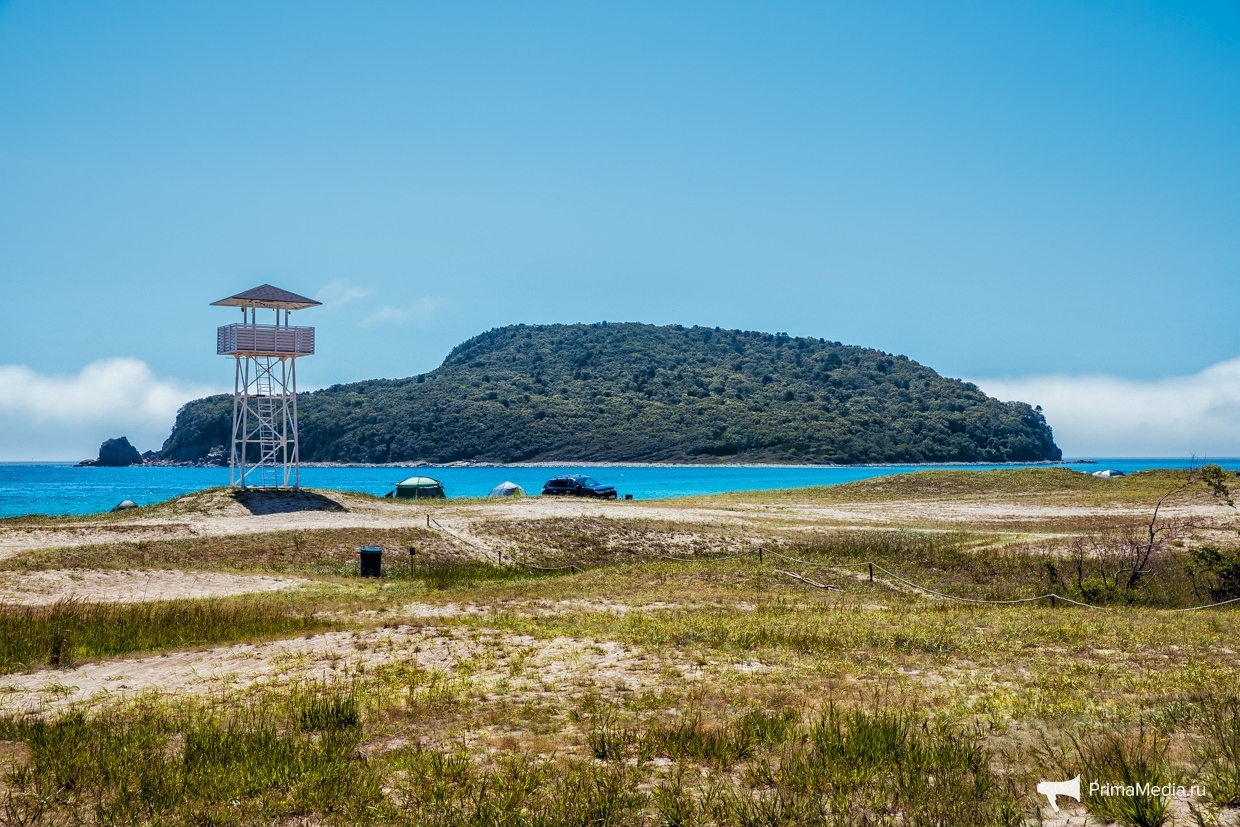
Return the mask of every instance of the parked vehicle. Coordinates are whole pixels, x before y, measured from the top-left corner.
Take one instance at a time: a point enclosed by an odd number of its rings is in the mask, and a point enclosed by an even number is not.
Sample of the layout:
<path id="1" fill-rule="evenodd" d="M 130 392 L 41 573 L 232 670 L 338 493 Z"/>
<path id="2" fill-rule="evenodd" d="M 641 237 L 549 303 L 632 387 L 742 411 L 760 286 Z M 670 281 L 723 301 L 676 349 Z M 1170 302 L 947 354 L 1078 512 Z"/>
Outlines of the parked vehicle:
<path id="1" fill-rule="evenodd" d="M 542 494 L 550 496 L 561 495 L 590 497 L 613 500 L 617 498 L 617 493 L 614 487 L 602 484 L 589 477 L 582 475 L 569 475 L 554 478 L 545 483 L 542 489 Z"/>

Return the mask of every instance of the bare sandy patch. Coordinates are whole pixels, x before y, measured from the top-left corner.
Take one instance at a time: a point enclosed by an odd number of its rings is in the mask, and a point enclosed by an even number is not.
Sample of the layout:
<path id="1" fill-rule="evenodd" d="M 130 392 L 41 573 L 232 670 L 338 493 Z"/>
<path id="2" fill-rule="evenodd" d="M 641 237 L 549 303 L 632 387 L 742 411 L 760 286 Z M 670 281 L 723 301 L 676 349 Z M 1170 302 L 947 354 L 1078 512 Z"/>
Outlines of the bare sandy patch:
<path id="1" fill-rule="evenodd" d="M 179 513 L 144 516 L 139 513 L 125 520 L 111 519 L 105 522 L 89 520 L 32 524 L 0 525 L 0 560 L 27 550 L 100 544 L 275 532 L 365 528 L 384 529 L 427 527 L 427 514 L 433 515 L 432 529 L 441 530 L 476 548 L 480 557 L 492 557 L 500 548 L 492 548 L 493 539 L 476 535 L 470 528 L 475 520 L 598 517 L 670 520 L 693 523 L 718 523 L 741 519 L 718 510 L 604 501 L 549 498 L 526 498 L 479 504 L 422 506 L 354 498 L 342 492 L 329 492 L 342 510 L 323 509 L 274 513 L 255 513 L 221 494 L 205 495 L 212 507 L 199 507 L 200 503 Z"/>
<path id="2" fill-rule="evenodd" d="M 406 604 L 392 614 L 399 617 L 423 619 L 430 618 L 453 618 L 465 616 L 481 616 L 497 611 L 520 612 L 523 616 L 550 615 L 561 615 L 576 611 L 624 614 L 631 612 L 654 611 L 681 608 L 680 604 L 655 601 L 635 606 L 606 600 L 567 599 L 567 600 L 508 601 L 499 606 L 451 603 L 441 604 L 414 603 Z"/>
<path id="3" fill-rule="evenodd" d="M 654 601 L 638 605 L 630 605 L 602 599 L 595 600 L 581 599 L 571 599 L 555 601 L 539 601 L 535 606 L 535 610 L 548 614 L 562 614 L 578 611 L 620 614 L 622 615 L 635 612 L 669 610 L 681 608 L 680 604 L 658 601 Z"/>
<path id="4" fill-rule="evenodd" d="M 440 605 L 421 603 L 411 603 L 400 608 L 395 614 L 405 617 L 422 619 L 431 618 L 448 618 L 475 615 L 483 615 L 490 613 L 490 607 L 471 604 L 462 605 L 455 603 L 449 603 Z"/>
<path id="5" fill-rule="evenodd" d="M 141 571 L 51 570 L 8 574 L 0 579 L 0 603 L 27 605 L 44 605 L 71 599 L 90 603 L 107 602 L 137 602 L 191 598 L 205 598 L 284 590 L 308 584 L 307 580 L 300 578 L 161 570 Z"/>
<path id="6" fill-rule="evenodd" d="M 346 667 L 373 662 L 379 657 L 415 656 L 413 641 L 422 639 L 424 631 L 404 628 L 367 633 L 333 632 L 296 639 L 170 653 L 156 656 L 96 662 L 68 669 L 42 671 L 0 677 L 0 709 L 27 712 L 55 711 L 76 704 L 105 702 L 152 691 L 168 694 L 208 694 L 243 688 L 276 677 L 287 679 L 315 674 L 330 675 Z M 422 657 L 428 668 L 441 668 L 469 651 L 468 644 L 450 639 Z"/>
<path id="7" fill-rule="evenodd" d="M 0 677 L 0 712 L 53 713 L 74 705 L 100 705 L 145 693 L 218 695 L 260 684 L 276 684 L 311 679 L 334 681 L 392 663 L 465 677 L 476 690 L 551 696 L 561 693 L 572 696 L 598 685 L 626 692 L 659 684 L 662 663 L 634 648 L 613 642 L 596 642 L 563 637 L 547 640 L 497 631 L 446 627 L 397 626 L 356 632 L 331 632 L 297 639 L 238 645 L 84 664 L 70 669 L 52 669 Z"/>
<path id="8" fill-rule="evenodd" d="M 496 613 L 509 612 L 527 616 L 554 616 L 580 612 L 612 613 L 621 615 L 636 612 L 668 610 L 683 608 L 681 604 L 655 601 L 638 605 L 631 605 L 605 600 L 570 599 L 566 600 L 509 600 L 494 606 L 452 602 L 441 604 L 414 602 L 389 611 L 372 610 L 319 612 L 316 616 L 328 619 L 371 623 L 385 620 L 408 620 L 449 619 L 467 617 L 481 618 Z M 741 606 L 752 611 L 754 606 Z"/>
<path id="9" fill-rule="evenodd" d="M 773 530 L 796 531 L 845 527 L 872 529 L 911 527 L 956 530 L 971 525 L 1028 532 L 1039 523 L 1055 524 L 1074 519 L 1140 521 L 1149 517 L 1149 506 L 1118 504 L 1110 506 L 1082 505 L 990 498 L 827 504 L 811 502 L 770 503 L 729 501 L 709 506 L 698 500 L 682 504 L 675 501 L 603 501 L 540 497 L 454 504 L 448 501 L 410 503 L 377 500 L 341 492 L 324 492 L 302 510 L 277 511 L 245 506 L 221 492 L 206 492 L 143 515 L 62 521 L 0 524 L 0 560 L 28 550 L 101 544 L 317 530 L 424 528 L 451 538 L 458 551 L 494 562 L 520 551 L 494 524 L 504 522 L 599 518 L 681 525 L 681 532 L 661 532 L 660 543 L 665 547 L 700 542 L 695 526 L 738 527 L 751 533 Z M 1202 528 L 1235 526 L 1236 512 L 1215 505 L 1191 504 L 1163 508 L 1163 515 L 1194 520 Z M 321 499 L 333 507 L 317 507 Z M 301 508 L 297 501 L 283 505 Z"/>

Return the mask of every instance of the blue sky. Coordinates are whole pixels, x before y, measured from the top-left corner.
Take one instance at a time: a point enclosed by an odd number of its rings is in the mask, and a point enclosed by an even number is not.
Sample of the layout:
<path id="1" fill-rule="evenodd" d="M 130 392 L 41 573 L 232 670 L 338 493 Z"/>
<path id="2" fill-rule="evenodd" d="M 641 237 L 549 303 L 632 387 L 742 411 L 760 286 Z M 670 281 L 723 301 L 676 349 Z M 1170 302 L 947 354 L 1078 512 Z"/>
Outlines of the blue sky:
<path id="1" fill-rule="evenodd" d="M 900 353 L 1001 395 L 1038 394 L 1069 453 L 1240 455 L 1240 326 L 1235 323 L 1240 243 L 1240 7 L 1233 3 L 441 4 L 39 2 L 0 0 L 0 450 L 0 459 L 78 458 L 126 428 L 143 449 L 159 446 L 181 401 L 230 382 L 228 363 L 213 354 L 214 327 L 233 318 L 208 302 L 266 281 L 324 300 L 299 320 L 319 326 L 319 353 L 300 370 L 310 386 L 430 370 L 462 339 L 499 324 L 617 320 L 710 325 L 818 336 Z M 1137 406 L 1125 431 L 1106 411 Z"/>

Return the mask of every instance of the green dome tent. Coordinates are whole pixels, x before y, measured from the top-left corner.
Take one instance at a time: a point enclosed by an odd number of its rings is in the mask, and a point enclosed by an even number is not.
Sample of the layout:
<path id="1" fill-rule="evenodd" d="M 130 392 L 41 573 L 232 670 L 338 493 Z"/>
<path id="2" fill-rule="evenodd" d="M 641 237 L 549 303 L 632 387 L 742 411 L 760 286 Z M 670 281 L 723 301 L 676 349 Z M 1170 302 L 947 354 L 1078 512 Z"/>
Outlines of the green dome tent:
<path id="1" fill-rule="evenodd" d="M 445 498 L 445 493 L 441 482 L 432 478 L 421 476 L 414 476 L 397 483 L 395 487 L 395 498 L 408 498 L 412 499 L 429 498 Z"/>
<path id="2" fill-rule="evenodd" d="M 490 491 L 489 497 L 506 497 L 510 496 L 517 497 L 521 497 L 525 496 L 524 490 L 519 486 L 509 481 L 505 481 Z"/>

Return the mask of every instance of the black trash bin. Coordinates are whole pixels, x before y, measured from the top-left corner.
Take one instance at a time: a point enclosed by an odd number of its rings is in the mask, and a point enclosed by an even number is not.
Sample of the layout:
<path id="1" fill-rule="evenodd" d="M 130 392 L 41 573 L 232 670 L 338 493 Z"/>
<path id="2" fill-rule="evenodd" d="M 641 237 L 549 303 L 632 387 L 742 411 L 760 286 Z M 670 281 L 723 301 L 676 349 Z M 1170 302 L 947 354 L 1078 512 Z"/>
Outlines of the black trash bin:
<path id="1" fill-rule="evenodd" d="M 363 577 L 373 577 L 377 578 L 381 577 L 381 564 L 383 549 L 376 547 L 364 547 L 360 549 L 360 575 Z"/>

